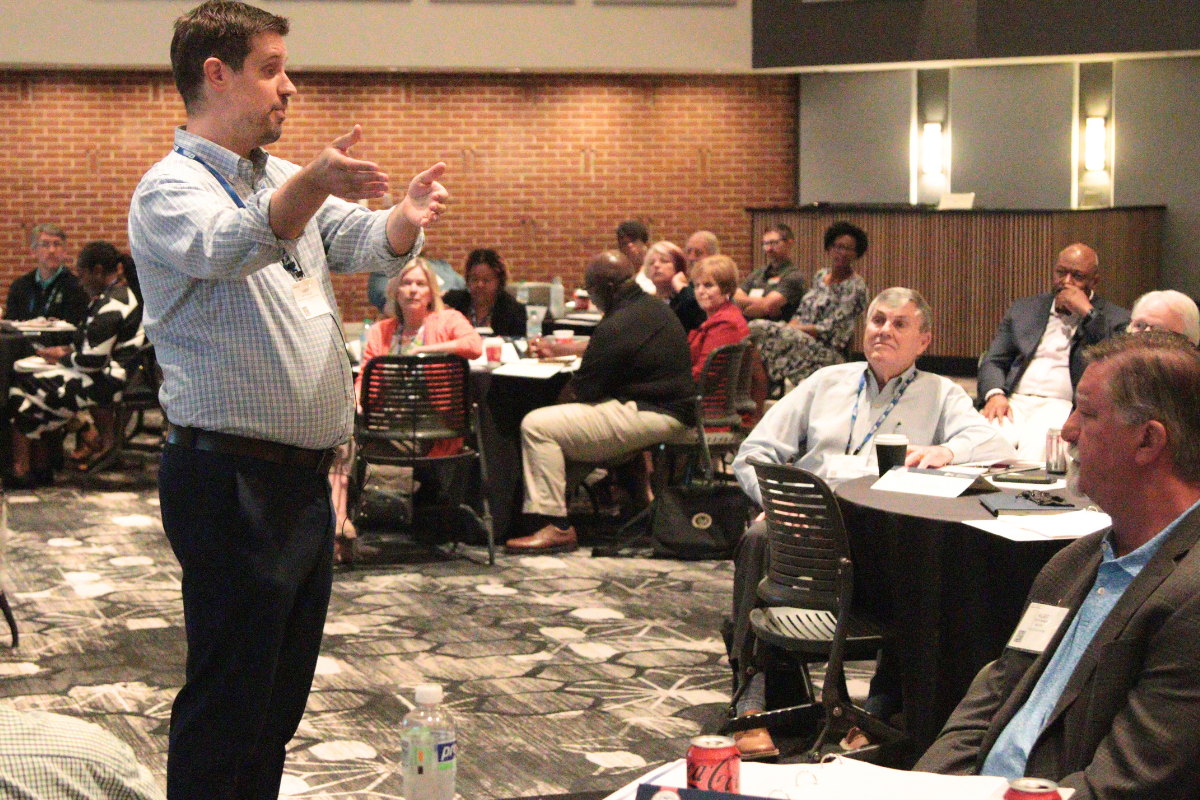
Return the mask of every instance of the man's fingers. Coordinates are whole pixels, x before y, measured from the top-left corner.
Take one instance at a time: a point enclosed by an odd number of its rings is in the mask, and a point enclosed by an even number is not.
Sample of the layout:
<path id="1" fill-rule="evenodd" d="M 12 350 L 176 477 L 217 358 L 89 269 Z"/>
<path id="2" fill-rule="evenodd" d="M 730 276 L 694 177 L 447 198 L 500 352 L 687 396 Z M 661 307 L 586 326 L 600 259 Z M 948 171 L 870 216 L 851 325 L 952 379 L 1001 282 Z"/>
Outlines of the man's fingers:
<path id="1" fill-rule="evenodd" d="M 356 124 L 351 131 L 335 139 L 331 146 L 343 152 L 347 152 L 352 147 L 362 140 L 362 130 L 361 126 Z"/>
<path id="2" fill-rule="evenodd" d="M 412 185 L 419 184 L 425 186 L 433 184 L 439 180 L 447 172 L 447 165 L 443 162 L 439 162 L 413 178 Z"/>

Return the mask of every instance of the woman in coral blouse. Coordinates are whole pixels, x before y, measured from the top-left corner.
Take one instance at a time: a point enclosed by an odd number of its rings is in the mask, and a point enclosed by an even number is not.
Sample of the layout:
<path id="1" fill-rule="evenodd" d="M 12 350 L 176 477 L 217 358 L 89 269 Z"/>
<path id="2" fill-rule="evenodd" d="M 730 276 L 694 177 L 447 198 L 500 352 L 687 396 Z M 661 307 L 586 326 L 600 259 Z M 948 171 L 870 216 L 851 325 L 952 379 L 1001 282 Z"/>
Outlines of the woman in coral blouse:
<path id="1" fill-rule="evenodd" d="M 479 358 L 483 351 L 482 340 L 468 319 L 458 311 L 445 307 L 438 292 L 436 274 L 422 258 L 411 260 L 387 285 L 386 318 L 369 328 L 362 359 L 364 367 L 373 358 L 384 355 L 403 355 L 438 352 L 451 352 L 469 359 Z M 352 449 L 346 445 L 344 457 L 339 457 L 330 472 L 333 502 L 336 515 L 335 562 L 348 563 L 352 562 L 356 530 L 348 517 L 347 498 L 348 475 L 352 461 Z M 461 450 L 462 442 L 456 439 L 437 442 L 426 455 L 434 457 L 453 454 Z M 356 381 L 356 394 L 361 391 L 362 371 Z"/>
<path id="2" fill-rule="evenodd" d="M 739 281 L 738 269 L 733 259 L 723 255 L 715 255 L 704 258 L 693 267 L 690 276 L 691 284 L 694 288 L 697 302 L 708 318 L 688 334 L 691 357 L 693 377 L 698 379 L 708 354 L 722 346 L 739 342 L 749 336 L 749 327 L 740 309 L 732 300 Z"/>

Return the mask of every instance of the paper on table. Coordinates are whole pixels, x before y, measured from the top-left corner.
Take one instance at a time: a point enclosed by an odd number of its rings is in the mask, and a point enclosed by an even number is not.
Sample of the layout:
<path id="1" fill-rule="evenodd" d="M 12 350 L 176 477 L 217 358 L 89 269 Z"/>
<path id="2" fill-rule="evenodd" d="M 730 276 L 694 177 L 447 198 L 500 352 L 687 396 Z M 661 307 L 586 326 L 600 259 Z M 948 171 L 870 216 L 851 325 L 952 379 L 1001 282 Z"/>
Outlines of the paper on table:
<path id="1" fill-rule="evenodd" d="M 916 494 L 939 497 L 958 497 L 975 481 L 975 476 L 951 474 L 938 470 L 899 467 L 891 470 L 872 485 L 874 490 Z"/>
<path id="2" fill-rule="evenodd" d="M 1000 519 L 983 519 L 979 520 L 967 520 L 963 523 L 1012 541 L 1046 541 L 1047 537 L 1033 531 L 1027 530 L 1012 522 Z M 1019 517 L 1009 517 L 1008 519 L 1022 519 Z"/>
<path id="3" fill-rule="evenodd" d="M 1009 783 L 1003 778 L 975 776 L 950 776 L 894 770 L 840 757 L 821 764 L 778 765 L 742 762 L 740 777 L 740 794 L 791 800 L 855 800 L 859 798 L 887 798 L 891 800 L 990 800 L 1002 797 Z M 605 800 L 632 800 L 639 785 L 643 783 L 682 788 L 686 783 L 686 763 L 680 759 L 652 771 L 608 796 Z M 1074 790 L 1060 790 L 1061 798 L 1069 798 Z"/>
<path id="4" fill-rule="evenodd" d="M 1049 538 L 1078 538 L 1112 526 L 1111 516 L 1098 511 L 1080 510 L 1059 514 L 1040 516 L 1027 516 L 1021 519 L 1020 526 Z"/>
<path id="5" fill-rule="evenodd" d="M 964 523 L 1014 541 L 1036 541 L 1065 538 L 1078 538 L 1111 526 L 1111 518 L 1106 514 L 1094 511 L 1082 510 L 1058 514 L 1006 516 L 1002 519 L 969 520 Z"/>
<path id="6" fill-rule="evenodd" d="M 539 379 L 549 379 L 563 370 L 564 365 L 557 363 L 542 363 L 534 359 L 521 359 L 512 363 L 504 364 L 493 371 L 493 375 Z"/>

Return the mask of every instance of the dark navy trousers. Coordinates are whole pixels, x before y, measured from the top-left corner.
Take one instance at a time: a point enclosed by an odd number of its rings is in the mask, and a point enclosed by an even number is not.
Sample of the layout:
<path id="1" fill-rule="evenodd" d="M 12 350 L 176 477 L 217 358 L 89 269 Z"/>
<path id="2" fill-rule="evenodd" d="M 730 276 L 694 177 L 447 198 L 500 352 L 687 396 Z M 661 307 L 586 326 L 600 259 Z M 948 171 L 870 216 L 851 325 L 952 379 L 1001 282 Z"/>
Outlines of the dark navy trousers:
<path id="1" fill-rule="evenodd" d="M 169 800 L 224 800 L 228 798 L 277 798 L 287 745 L 301 721 L 315 670 L 331 588 L 333 521 L 329 482 L 324 474 L 252 458 L 200 451 L 167 444 L 160 464 L 159 487 L 163 525 L 181 568 L 187 644 L 186 681 L 175 700 L 171 713 L 167 792 Z"/>

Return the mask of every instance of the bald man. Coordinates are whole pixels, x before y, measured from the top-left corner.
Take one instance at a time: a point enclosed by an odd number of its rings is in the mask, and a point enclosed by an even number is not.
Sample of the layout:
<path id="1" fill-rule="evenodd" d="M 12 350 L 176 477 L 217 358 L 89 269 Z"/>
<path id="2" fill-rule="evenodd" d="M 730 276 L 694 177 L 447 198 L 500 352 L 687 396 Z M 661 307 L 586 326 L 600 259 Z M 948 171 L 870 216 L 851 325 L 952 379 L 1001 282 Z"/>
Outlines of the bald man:
<path id="1" fill-rule="evenodd" d="M 707 230 L 701 230 L 694 233 L 687 239 L 684 249 L 689 273 L 692 267 L 706 257 L 719 254 L 720 250 L 719 240 L 715 234 Z"/>
<path id="2" fill-rule="evenodd" d="M 1152 291 L 1139 297 L 1135 302 L 1131 311 L 1131 321 L 1128 328 L 1129 333 L 1139 333 L 1151 330 L 1161 330 L 1179 334 L 1190 340 L 1192 344 L 1200 346 L 1200 313 L 1195 302 L 1185 294 L 1172 290 Z"/>
<path id="3" fill-rule="evenodd" d="M 1052 291 L 1015 301 L 1006 313 L 987 353 L 981 362 L 978 375 L 978 396 L 985 400 L 982 413 L 1016 449 L 1020 460 L 1044 461 L 1047 430 L 1061 427 L 1070 413 L 1074 389 L 1084 369 L 1083 349 L 1124 331 L 1130 319 L 1129 311 L 1106 301 L 1095 293 L 1101 277 L 1098 254 L 1086 244 L 1076 243 L 1061 250 L 1052 269 Z"/>

